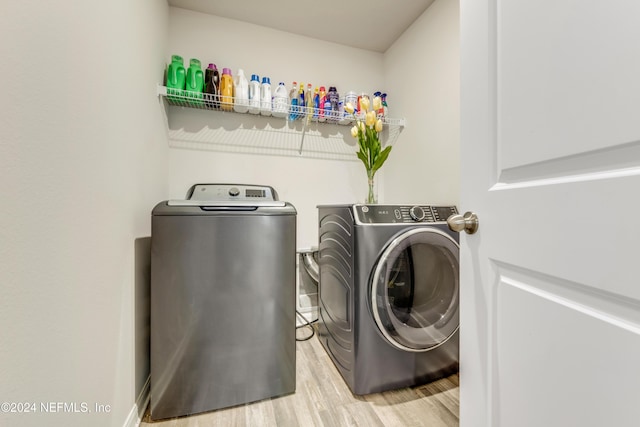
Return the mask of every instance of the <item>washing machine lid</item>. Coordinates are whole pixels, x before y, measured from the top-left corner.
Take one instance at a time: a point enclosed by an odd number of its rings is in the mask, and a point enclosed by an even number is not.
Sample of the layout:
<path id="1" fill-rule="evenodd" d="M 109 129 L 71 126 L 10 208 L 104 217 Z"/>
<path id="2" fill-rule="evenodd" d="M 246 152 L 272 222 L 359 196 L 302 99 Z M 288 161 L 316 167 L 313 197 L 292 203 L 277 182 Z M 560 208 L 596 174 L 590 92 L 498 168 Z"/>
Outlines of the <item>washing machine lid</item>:
<path id="1" fill-rule="evenodd" d="M 381 333 L 394 346 L 405 351 L 421 352 L 431 350 L 443 344 L 455 334 L 459 327 L 459 245 L 453 238 L 435 228 L 427 227 L 411 228 L 394 238 L 385 247 L 374 268 L 370 285 L 371 293 L 371 305 L 375 321 Z"/>

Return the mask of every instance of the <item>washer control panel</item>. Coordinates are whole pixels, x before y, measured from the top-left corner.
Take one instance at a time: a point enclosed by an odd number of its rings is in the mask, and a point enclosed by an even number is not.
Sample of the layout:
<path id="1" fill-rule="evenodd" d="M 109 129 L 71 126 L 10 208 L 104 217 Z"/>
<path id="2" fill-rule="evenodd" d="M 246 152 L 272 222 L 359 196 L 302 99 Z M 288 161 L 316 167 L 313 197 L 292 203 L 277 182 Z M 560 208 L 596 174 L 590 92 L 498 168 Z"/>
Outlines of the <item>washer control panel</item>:
<path id="1" fill-rule="evenodd" d="M 269 186 L 234 184 L 195 184 L 189 190 L 187 194 L 187 200 L 204 201 L 278 201 L 277 194 L 273 188 Z"/>
<path id="2" fill-rule="evenodd" d="M 354 209 L 358 222 L 365 224 L 384 224 L 424 222 L 428 223 L 445 222 L 449 216 L 458 213 L 457 208 L 453 206 L 410 205 L 354 205 Z"/>

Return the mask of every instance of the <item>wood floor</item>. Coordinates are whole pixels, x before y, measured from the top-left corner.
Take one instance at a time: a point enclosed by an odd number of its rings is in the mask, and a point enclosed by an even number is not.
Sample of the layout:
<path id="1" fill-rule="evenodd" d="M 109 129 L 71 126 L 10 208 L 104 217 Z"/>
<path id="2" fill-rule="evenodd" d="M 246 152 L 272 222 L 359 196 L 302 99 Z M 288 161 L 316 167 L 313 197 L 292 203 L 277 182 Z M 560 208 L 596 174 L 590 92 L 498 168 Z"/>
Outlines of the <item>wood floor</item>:
<path id="1" fill-rule="evenodd" d="M 459 426 L 459 390 L 458 374 L 425 385 L 363 396 L 353 395 L 317 339 L 313 337 L 310 341 L 297 342 L 296 392 L 290 395 L 212 412 L 156 422 L 150 420 L 148 410 L 140 427 L 204 427 L 214 426 L 227 427 L 236 426 L 259 427 L 265 426 L 290 427 L 327 427 L 360 426 L 366 427 Z M 298 333 L 303 334 L 304 329 Z"/>

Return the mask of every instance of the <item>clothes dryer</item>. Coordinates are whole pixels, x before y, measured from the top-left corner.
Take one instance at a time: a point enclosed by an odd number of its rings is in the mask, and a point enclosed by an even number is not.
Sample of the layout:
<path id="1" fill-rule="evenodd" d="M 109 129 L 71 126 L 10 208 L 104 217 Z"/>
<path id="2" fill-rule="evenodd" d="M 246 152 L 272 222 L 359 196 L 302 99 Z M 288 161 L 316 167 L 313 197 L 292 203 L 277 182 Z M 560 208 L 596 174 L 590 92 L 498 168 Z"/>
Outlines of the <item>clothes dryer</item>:
<path id="1" fill-rule="evenodd" d="M 361 395 L 425 383 L 458 371 L 459 289 L 459 236 L 446 225 L 447 217 L 458 212 L 455 206 L 357 205 L 319 205 L 319 311 L 318 334 L 320 341 L 352 392 Z"/>

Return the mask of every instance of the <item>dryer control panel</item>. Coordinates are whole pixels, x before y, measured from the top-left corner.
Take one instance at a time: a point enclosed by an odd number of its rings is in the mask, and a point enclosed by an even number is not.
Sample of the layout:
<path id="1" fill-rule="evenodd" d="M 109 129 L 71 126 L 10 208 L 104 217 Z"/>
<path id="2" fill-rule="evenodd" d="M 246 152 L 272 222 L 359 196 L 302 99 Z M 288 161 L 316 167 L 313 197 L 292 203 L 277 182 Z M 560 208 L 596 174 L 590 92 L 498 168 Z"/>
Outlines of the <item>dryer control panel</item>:
<path id="1" fill-rule="evenodd" d="M 449 216 L 458 213 L 457 208 L 453 206 L 412 205 L 411 205 L 354 205 L 354 212 L 358 223 L 365 224 L 386 224 L 423 222 L 430 223 L 445 222 Z"/>

